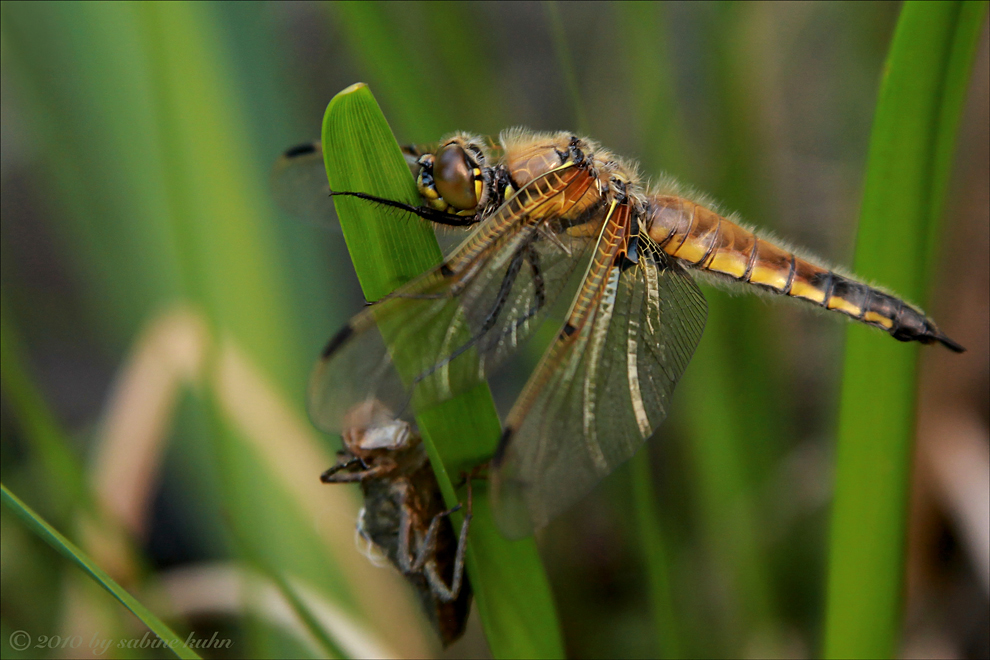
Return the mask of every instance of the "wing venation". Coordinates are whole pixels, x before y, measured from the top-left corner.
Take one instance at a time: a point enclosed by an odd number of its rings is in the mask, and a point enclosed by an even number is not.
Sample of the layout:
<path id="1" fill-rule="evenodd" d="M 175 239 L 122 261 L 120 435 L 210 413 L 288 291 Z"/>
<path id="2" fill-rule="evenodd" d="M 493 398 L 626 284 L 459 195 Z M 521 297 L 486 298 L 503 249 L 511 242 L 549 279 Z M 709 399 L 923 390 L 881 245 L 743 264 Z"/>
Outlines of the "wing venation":
<path id="1" fill-rule="evenodd" d="M 708 309 L 700 291 L 685 270 L 664 254 L 645 250 L 637 265 L 627 268 L 613 267 L 592 323 L 587 323 L 553 362 L 540 365 L 547 373 L 532 376 L 544 381 L 522 420 L 506 442 L 494 478 L 498 521 L 503 531 L 516 538 L 530 534 L 591 490 L 596 483 L 633 455 L 656 430 L 668 413 L 670 397 L 701 337 Z"/>

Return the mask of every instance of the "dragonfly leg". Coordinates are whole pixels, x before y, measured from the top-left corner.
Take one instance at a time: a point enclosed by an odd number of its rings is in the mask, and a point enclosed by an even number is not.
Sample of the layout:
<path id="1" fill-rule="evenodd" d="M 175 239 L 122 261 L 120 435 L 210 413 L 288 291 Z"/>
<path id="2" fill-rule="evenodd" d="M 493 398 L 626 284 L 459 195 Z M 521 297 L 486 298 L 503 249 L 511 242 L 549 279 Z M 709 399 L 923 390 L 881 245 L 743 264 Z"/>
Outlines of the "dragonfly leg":
<path id="1" fill-rule="evenodd" d="M 518 318 L 508 327 L 502 331 L 493 345 L 514 332 L 538 314 L 546 302 L 545 284 L 539 262 L 539 254 L 531 243 L 524 248 L 526 262 L 530 263 L 533 281 L 534 293 L 533 305 L 528 309 L 524 315 Z M 475 337 L 475 341 L 480 340 L 484 332 Z"/>
<path id="2" fill-rule="evenodd" d="M 423 570 L 432 592 L 441 600 L 445 602 L 451 602 L 458 597 L 463 583 L 464 567 L 467 545 L 467 538 L 472 517 L 473 499 L 473 493 L 471 485 L 471 477 L 469 476 L 467 481 L 468 495 L 467 509 L 459 536 L 451 584 L 447 585 L 440 574 L 433 556 L 424 563 Z M 443 513 L 434 518 L 435 521 L 442 516 L 448 515 L 459 506 L 454 509 Z"/>
<path id="3" fill-rule="evenodd" d="M 349 453 L 342 451 L 337 452 L 338 463 L 324 472 L 321 476 L 321 480 L 326 482 L 337 473 L 359 465 L 364 469 L 368 469 L 368 467 L 360 457 L 353 456 L 348 459 Z"/>
<path id="4" fill-rule="evenodd" d="M 461 346 L 455 350 L 451 354 L 417 377 L 415 382 L 420 382 L 448 364 L 479 342 L 496 324 L 524 262 L 529 261 L 533 272 L 535 305 L 528 310 L 525 316 L 515 321 L 512 326 L 499 335 L 499 339 L 512 332 L 539 311 L 545 303 L 545 284 L 540 271 L 538 254 L 530 241 L 517 251 L 509 265 L 495 300 L 479 331 Z"/>
<path id="5" fill-rule="evenodd" d="M 455 485 L 455 489 L 459 489 L 463 486 L 467 485 L 469 490 L 469 505 L 471 494 L 471 481 L 476 479 L 483 480 L 488 480 L 488 471 L 490 467 L 490 461 L 486 461 L 474 467 L 469 471 L 461 471 L 459 480 Z"/>
<path id="6" fill-rule="evenodd" d="M 398 209 L 412 213 L 423 219 L 433 223 L 451 226 L 464 227 L 476 224 L 479 220 L 478 215 L 468 216 L 462 216 L 451 214 L 424 206 L 415 206 L 392 200 L 371 195 L 366 193 L 346 191 L 331 191 L 329 196 L 351 196 L 384 206 Z"/>
<path id="7" fill-rule="evenodd" d="M 416 558 L 412 566 L 413 572 L 420 572 L 423 568 L 426 562 L 433 557 L 435 552 L 436 536 L 443 518 L 463 508 L 459 504 L 454 507 L 435 515 L 431 521 L 426 533 L 420 543 Z"/>
<path id="8" fill-rule="evenodd" d="M 398 534 L 397 558 L 400 571 L 405 575 L 415 574 L 420 569 L 414 568 L 416 560 L 412 557 L 412 529 L 415 521 L 417 527 L 421 526 L 418 513 L 412 509 L 409 503 L 410 492 L 407 484 L 402 484 L 399 501 L 400 515 Z"/>
<path id="9" fill-rule="evenodd" d="M 531 243 L 527 243 L 513 258 L 501 283 L 499 292 L 490 312 L 485 319 L 480 330 L 472 339 L 469 344 L 478 340 L 490 330 L 496 324 L 524 262 L 528 259 Z M 466 350 L 466 346 L 458 350 Z"/>
<path id="10" fill-rule="evenodd" d="M 335 465 L 321 474 L 320 480 L 324 483 L 353 483 L 383 477 L 397 468 L 396 463 L 390 459 L 383 459 L 369 467 L 359 456 L 348 461 Z M 344 471 L 360 465 L 362 469 L 355 471 Z"/>

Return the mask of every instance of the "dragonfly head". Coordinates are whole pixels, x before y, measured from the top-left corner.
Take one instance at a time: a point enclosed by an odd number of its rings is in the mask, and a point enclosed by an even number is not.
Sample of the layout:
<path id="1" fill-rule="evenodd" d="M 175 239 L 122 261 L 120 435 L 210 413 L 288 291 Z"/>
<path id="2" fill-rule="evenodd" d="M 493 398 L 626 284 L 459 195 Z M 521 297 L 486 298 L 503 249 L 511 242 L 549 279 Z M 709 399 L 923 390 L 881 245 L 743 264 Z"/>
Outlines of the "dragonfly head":
<path id="1" fill-rule="evenodd" d="M 477 142 L 466 136 L 455 136 L 444 143 L 435 153 L 422 156 L 419 161 L 421 168 L 417 183 L 420 193 L 432 208 L 460 215 L 474 215 L 488 200 L 490 174 L 485 166 L 485 154 Z"/>

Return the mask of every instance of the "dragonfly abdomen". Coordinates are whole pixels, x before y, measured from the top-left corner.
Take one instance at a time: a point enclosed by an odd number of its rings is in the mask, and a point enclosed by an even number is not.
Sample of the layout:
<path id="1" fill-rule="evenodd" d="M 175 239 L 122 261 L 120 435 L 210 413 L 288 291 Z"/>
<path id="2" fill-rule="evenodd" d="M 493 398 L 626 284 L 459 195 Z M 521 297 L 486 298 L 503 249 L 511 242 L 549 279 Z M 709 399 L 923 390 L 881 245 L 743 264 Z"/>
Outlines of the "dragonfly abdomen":
<path id="1" fill-rule="evenodd" d="M 965 349 L 944 335 L 924 313 L 906 302 L 880 290 L 802 258 L 703 206 L 678 196 L 658 195 L 650 200 L 646 219 L 650 237 L 668 254 L 679 259 L 690 267 L 727 277 L 741 283 L 755 285 L 766 291 L 808 301 L 826 309 L 839 312 L 853 319 L 883 329 L 900 341 L 917 341 L 927 344 L 939 342 L 957 353 Z"/>

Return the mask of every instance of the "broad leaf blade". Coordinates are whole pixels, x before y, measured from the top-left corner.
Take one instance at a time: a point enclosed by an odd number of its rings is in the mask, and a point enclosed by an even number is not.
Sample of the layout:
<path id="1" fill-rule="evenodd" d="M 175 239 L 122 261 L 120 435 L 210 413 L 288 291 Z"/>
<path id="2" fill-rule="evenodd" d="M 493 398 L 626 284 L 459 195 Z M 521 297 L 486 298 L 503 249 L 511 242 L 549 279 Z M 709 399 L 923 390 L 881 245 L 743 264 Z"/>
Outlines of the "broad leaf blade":
<path id="1" fill-rule="evenodd" d="M 473 519 L 469 539 L 468 570 L 491 651 L 497 657 L 563 657 L 563 648 L 552 597 L 533 539 L 507 541 L 494 525 L 485 485 L 476 482 Z M 331 190 L 357 191 L 418 205 L 416 187 L 389 127 L 368 87 L 359 83 L 339 93 L 328 106 L 323 125 L 323 146 Z M 375 301 L 411 278 L 440 263 L 441 255 L 431 227 L 406 213 L 397 213 L 354 198 L 336 197 L 337 212 L 365 297 Z M 417 417 L 417 421 L 448 506 L 459 502 L 451 478 L 491 457 L 502 430 L 487 385 L 482 385 Z M 454 514 L 458 526 L 462 521 L 460 514 Z"/>

